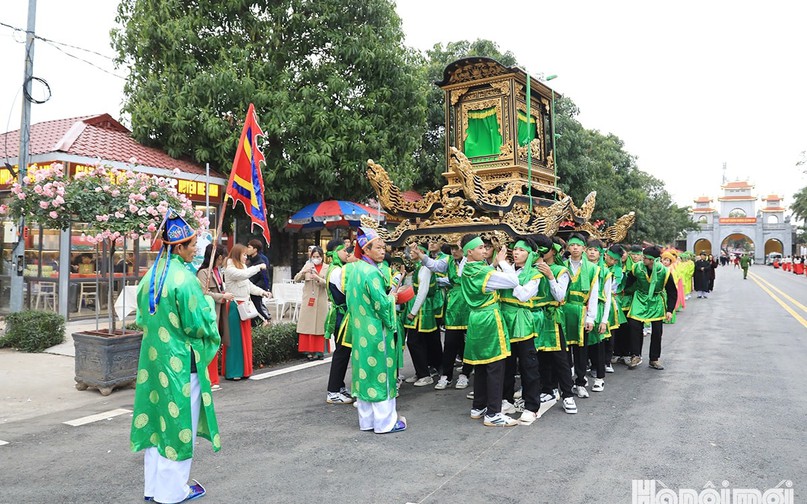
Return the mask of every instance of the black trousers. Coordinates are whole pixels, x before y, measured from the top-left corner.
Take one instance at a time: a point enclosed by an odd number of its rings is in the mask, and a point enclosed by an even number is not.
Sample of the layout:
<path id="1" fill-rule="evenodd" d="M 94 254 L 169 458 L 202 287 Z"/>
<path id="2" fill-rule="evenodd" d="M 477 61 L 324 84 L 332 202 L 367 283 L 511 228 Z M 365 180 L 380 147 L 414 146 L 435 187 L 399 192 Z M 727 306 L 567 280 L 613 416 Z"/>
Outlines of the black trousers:
<path id="1" fill-rule="evenodd" d="M 560 350 L 554 351 L 539 351 L 538 354 L 541 389 L 542 393 L 552 394 L 555 387 L 559 388 L 562 398 L 572 397 L 572 388 L 573 382 L 570 367 L 568 363 L 568 355 L 564 337 L 561 333 L 560 338 Z"/>
<path id="2" fill-rule="evenodd" d="M 612 338 L 614 341 L 613 350 L 613 354 L 620 357 L 626 356 L 630 356 L 630 331 L 628 323 L 625 322 L 612 332 Z"/>
<path id="3" fill-rule="evenodd" d="M 505 361 L 505 368 L 503 398 L 514 403 L 515 381 L 516 368 L 520 371 L 522 388 L 522 396 L 527 410 L 537 412 L 540 406 L 541 380 L 538 356 L 533 337 L 529 339 L 511 343 L 511 355 Z"/>
<path id="4" fill-rule="evenodd" d="M 614 337 L 612 332 L 612 336 L 602 341 L 603 347 L 603 352 L 605 361 L 604 364 L 609 365 L 614 355 Z"/>
<path id="5" fill-rule="evenodd" d="M 445 333 L 444 350 L 442 354 L 442 361 L 440 366 L 441 374 L 447 377 L 450 382 L 453 378 L 455 360 L 458 355 L 462 358 L 462 353 L 464 346 L 465 330 L 446 329 Z M 462 374 L 468 375 L 470 373 L 471 365 L 463 364 Z M 466 374 L 466 367 L 468 372 Z"/>
<path id="6" fill-rule="evenodd" d="M 604 379 L 605 377 L 605 340 L 597 344 L 588 346 L 588 354 L 591 364 L 597 378 Z"/>
<path id="7" fill-rule="evenodd" d="M 415 371 L 418 378 L 429 376 L 428 346 L 428 338 L 434 334 L 428 333 L 423 333 L 411 328 L 406 328 L 406 342 Z"/>
<path id="8" fill-rule="evenodd" d="M 585 376 L 588 364 L 589 356 L 589 352 L 587 343 L 588 339 L 588 331 L 584 331 L 583 336 L 583 341 L 581 345 L 570 345 L 571 354 L 573 359 L 573 364 L 575 372 L 575 385 L 584 386 L 586 381 Z"/>
<path id="9" fill-rule="evenodd" d="M 428 333 L 423 333 L 425 336 L 428 366 L 438 371 L 441 369 L 443 357 L 443 348 L 440 330 L 438 330 Z"/>
<path id="10" fill-rule="evenodd" d="M 342 345 L 337 341 L 335 349 L 333 353 L 329 375 L 327 391 L 335 393 L 340 391 L 345 385 L 344 381 L 351 355 L 351 347 Z"/>
<path id="11" fill-rule="evenodd" d="M 644 323 L 638 320 L 633 319 L 629 319 L 628 323 L 630 327 L 631 345 L 631 355 L 641 357 L 643 345 L 643 331 Z M 663 321 L 651 321 L 651 340 L 649 357 L 651 362 L 660 359 L 662 341 L 663 325 Z"/>
<path id="12" fill-rule="evenodd" d="M 251 324 L 253 328 L 263 323 L 264 320 L 268 320 L 270 317 L 266 311 L 265 307 L 263 303 L 263 297 L 261 296 L 250 295 L 250 298 L 260 316 L 252 319 Z"/>
<path id="13" fill-rule="evenodd" d="M 475 379 L 473 387 L 474 391 L 473 409 L 481 409 L 487 407 L 486 415 L 493 416 L 501 411 L 503 388 L 503 383 L 505 368 L 505 360 L 503 359 L 491 363 L 474 366 Z"/>

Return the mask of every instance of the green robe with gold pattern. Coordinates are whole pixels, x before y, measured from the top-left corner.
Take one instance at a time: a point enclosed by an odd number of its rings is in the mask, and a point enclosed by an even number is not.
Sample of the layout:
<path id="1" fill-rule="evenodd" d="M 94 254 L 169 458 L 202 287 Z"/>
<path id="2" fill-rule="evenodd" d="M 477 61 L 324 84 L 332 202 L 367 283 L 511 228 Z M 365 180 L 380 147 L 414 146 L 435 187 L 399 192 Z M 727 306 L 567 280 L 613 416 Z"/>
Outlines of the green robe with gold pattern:
<path id="1" fill-rule="evenodd" d="M 456 260 L 452 257 L 448 258 L 447 276 L 451 284 L 450 288 L 446 291 L 446 304 L 444 320 L 446 330 L 466 330 L 468 321 L 469 312 L 469 308 L 462 294 L 461 282 L 461 278 L 458 273 L 458 265 Z"/>
<path id="2" fill-rule="evenodd" d="M 486 364 L 507 358 L 511 353 L 509 338 L 502 317 L 499 304 L 499 291 L 485 292 L 487 281 L 496 270 L 483 261 L 467 262 L 463 269 L 461 278 L 462 292 L 470 310 L 466 335 L 466 341 L 463 359 L 465 363 L 476 365 Z"/>
<path id="3" fill-rule="evenodd" d="M 500 293 L 500 306 L 505 325 L 507 328 L 511 343 L 516 342 L 523 341 L 536 336 L 533 313 L 532 312 L 534 305 L 533 299 L 523 302 L 516 298 L 512 289 L 503 289 L 499 291 Z M 544 277 L 535 269 L 530 265 L 527 265 L 519 270 L 518 275 L 520 285 L 524 285 L 535 278 L 539 280 Z"/>
<path id="4" fill-rule="evenodd" d="M 598 295 L 591 292 L 594 283 L 599 275 L 599 267 L 582 258 L 580 267 L 576 274 L 572 272 L 570 259 L 565 265 L 568 269 L 570 274 L 570 281 L 567 293 L 566 302 L 561 309 L 565 316 L 564 331 L 566 343 L 573 345 L 581 345 L 584 340 L 585 326 L 585 320 L 587 312 L 587 304 L 591 295 Z"/>
<path id="5" fill-rule="evenodd" d="M 204 295 L 197 278 L 186 268 L 184 259 L 172 254 L 164 287 L 154 315 L 149 314 L 149 281 L 152 269 L 157 267 L 157 278 L 163 270 L 165 259 L 156 262 L 140 282 L 138 290 L 137 324 L 144 329 L 136 383 L 133 418 L 130 437 L 132 452 L 155 446 L 162 456 L 171 460 L 185 460 L 193 457 L 190 385 L 191 359 L 195 359 L 201 394 L 201 403 L 197 434 L 212 442 L 214 451 L 219 451 L 221 446 L 211 392 L 211 386 L 207 368 L 219 349 L 220 340 L 212 297 Z"/>
<path id="6" fill-rule="evenodd" d="M 386 283 L 381 271 L 378 267 L 363 260 L 352 263 L 346 285 L 346 295 L 352 345 L 351 363 L 352 367 L 352 393 L 360 400 L 370 402 L 380 402 L 397 397 L 397 345 L 395 334 L 397 325 L 395 307 L 395 295 L 387 294 Z"/>
<path id="7" fill-rule="evenodd" d="M 563 348 L 561 340 L 564 328 L 565 318 L 561 307 L 565 301 L 557 302 L 551 294 L 551 287 L 547 279 L 539 271 L 534 278 L 540 279 L 537 294 L 532 298 L 533 306 L 533 316 L 536 334 L 535 343 L 537 351 L 559 351 Z M 570 276 L 568 269 L 560 264 L 553 264 L 549 266 L 556 280 L 564 275 Z"/>

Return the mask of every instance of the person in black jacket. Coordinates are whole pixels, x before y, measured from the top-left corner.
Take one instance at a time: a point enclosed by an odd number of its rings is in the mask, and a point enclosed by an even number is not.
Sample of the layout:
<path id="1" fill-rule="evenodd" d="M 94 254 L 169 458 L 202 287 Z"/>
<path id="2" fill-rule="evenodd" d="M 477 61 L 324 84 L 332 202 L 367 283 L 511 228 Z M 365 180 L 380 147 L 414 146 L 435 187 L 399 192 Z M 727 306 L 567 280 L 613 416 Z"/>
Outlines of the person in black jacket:
<path id="1" fill-rule="evenodd" d="M 257 239 L 251 239 L 247 245 L 247 266 L 252 266 L 261 264 L 265 264 L 266 268 L 255 274 L 250 279 L 253 284 L 266 291 L 271 291 L 272 285 L 272 271 L 270 262 L 266 256 L 262 253 L 263 247 L 263 243 Z M 267 313 L 261 296 L 250 296 L 253 303 L 260 315 L 260 316 L 252 319 L 253 326 L 257 326 L 265 320 L 269 320 L 272 317 Z"/>

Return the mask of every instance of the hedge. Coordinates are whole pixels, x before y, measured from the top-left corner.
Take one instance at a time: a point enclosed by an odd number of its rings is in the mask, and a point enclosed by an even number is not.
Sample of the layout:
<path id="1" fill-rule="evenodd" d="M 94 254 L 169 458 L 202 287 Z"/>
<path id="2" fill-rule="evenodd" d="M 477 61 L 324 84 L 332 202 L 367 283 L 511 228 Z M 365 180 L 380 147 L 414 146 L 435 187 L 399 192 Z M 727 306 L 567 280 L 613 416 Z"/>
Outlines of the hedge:
<path id="1" fill-rule="evenodd" d="M 298 357 L 298 337 L 295 323 L 285 322 L 287 323 L 276 323 L 266 326 L 259 326 L 252 329 L 253 343 L 253 366 L 260 367 L 290 360 Z"/>
<path id="2" fill-rule="evenodd" d="M 25 352 L 41 352 L 46 349 L 63 342 L 65 337 L 65 318 L 57 313 L 46 311 L 28 310 L 9 314 L 5 317 L 6 329 L 4 336 L 0 337 L 0 347 L 13 347 Z"/>

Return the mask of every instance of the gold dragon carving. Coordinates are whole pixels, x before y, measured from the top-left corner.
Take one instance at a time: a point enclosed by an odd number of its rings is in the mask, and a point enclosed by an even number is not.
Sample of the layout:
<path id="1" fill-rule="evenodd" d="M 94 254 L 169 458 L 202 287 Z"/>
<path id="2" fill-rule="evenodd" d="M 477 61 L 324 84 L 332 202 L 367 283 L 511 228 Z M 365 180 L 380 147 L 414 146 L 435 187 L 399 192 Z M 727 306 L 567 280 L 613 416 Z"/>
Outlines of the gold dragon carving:
<path id="1" fill-rule="evenodd" d="M 391 214 L 396 215 L 401 211 L 417 214 L 429 215 L 434 207 L 440 201 L 441 195 L 440 191 L 431 191 L 425 194 L 422 199 L 414 202 L 405 200 L 399 188 L 393 183 L 385 169 L 370 158 L 367 162 L 367 176 L 377 195 L 382 206 Z"/>

